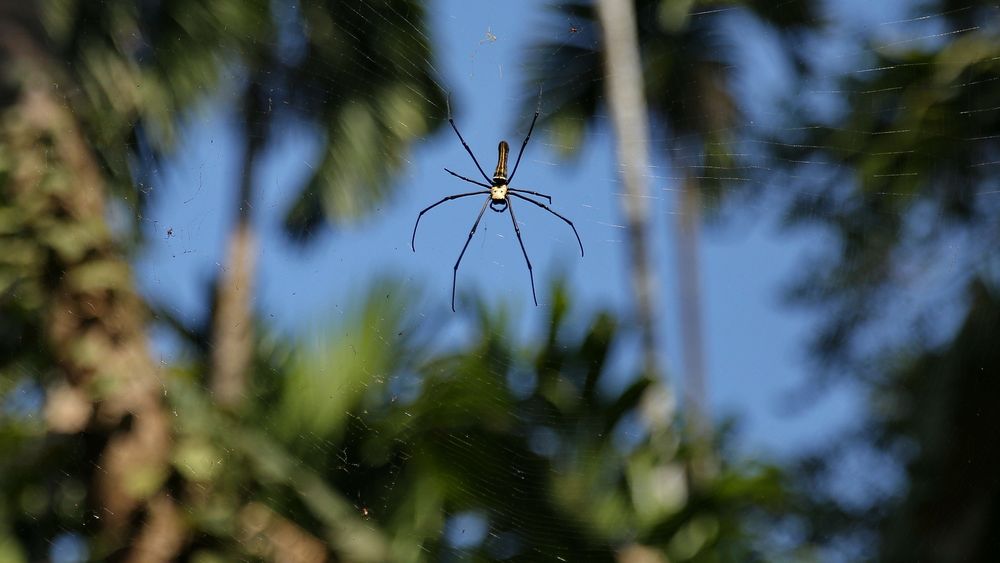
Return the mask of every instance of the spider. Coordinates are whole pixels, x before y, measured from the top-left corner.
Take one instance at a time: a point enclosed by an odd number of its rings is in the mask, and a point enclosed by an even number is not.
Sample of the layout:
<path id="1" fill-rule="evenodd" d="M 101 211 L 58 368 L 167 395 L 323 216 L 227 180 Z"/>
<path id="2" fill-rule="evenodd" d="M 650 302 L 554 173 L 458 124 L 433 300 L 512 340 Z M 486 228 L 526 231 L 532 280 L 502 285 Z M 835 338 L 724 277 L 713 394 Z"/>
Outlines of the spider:
<path id="1" fill-rule="evenodd" d="M 551 204 L 552 196 L 528 190 L 511 188 L 510 184 L 514 178 L 524 151 L 539 115 L 539 109 L 536 110 L 527 134 L 522 144 L 514 166 L 508 178 L 507 171 L 509 144 L 502 139 L 498 146 L 498 161 L 492 179 L 488 177 L 459 131 L 451 115 L 449 102 L 448 107 L 448 120 L 466 151 L 471 157 L 486 182 L 480 182 L 461 175 L 447 168 L 446 172 L 464 181 L 485 188 L 481 190 L 448 196 L 420 211 L 416 221 L 411 239 L 411 247 L 415 253 L 415 236 L 420 220 L 424 214 L 435 207 L 451 200 L 478 195 L 487 195 L 486 199 L 469 233 L 466 241 L 453 268 L 452 300 L 451 304 L 453 313 L 455 309 L 455 294 L 458 268 L 483 216 L 487 206 L 496 213 L 509 211 L 515 232 L 527 265 L 534 304 L 538 306 L 531 263 L 528 257 L 513 209 L 511 197 L 526 201 L 551 213 L 565 222 L 571 227 L 578 242 L 582 257 L 584 253 L 582 242 L 573 222 L 545 205 L 523 194 L 529 194 L 543 198 Z"/>

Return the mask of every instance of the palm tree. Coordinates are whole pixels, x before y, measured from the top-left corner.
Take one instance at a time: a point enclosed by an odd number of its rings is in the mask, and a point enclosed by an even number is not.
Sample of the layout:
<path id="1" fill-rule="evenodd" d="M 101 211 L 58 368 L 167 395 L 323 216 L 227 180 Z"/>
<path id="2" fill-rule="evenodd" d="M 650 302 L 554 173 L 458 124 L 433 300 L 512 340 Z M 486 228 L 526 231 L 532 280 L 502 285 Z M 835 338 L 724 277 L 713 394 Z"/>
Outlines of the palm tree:
<path id="1" fill-rule="evenodd" d="M 443 92 L 436 79 L 421 3 L 414 0 L 311 0 L 299 2 L 287 17 L 293 24 L 285 39 L 301 44 L 301 53 L 281 53 L 274 22 L 240 53 L 248 78 L 241 106 L 241 122 L 245 124 L 245 148 L 240 184 L 233 207 L 238 211 L 218 292 L 213 332 L 212 388 L 220 402 L 233 408 L 242 402 L 252 355 L 253 329 L 252 299 L 256 244 L 251 214 L 256 198 L 254 168 L 258 155 L 268 147 L 269 133 L 279 120 L 294 117 L 308 123 L 323 141 L 321 161 L 298 195 L 286 221 L 288 232 L 303 243 L 311 238 L 321 221 L 348 222 L 371 210 L 392 193 L 392 177 L 405 165 L 408 146 L 433 131 L 442 121 Z"/>
<path id="2" fill-rule="evenodd" d="M 327 142 L 325 157 L 288 222 L 302 234 L 323 214 L 343 220 L 365 211 L 388 193 L 389 176 L 403 164 L 406 147 L 437 123 L 430 109 L 441 105 L 441 93 L 431 76 L 429 50 L 417 3 L 299 2 L 299 27 L 313 32 L 301 58 L 280 60 L 271 3 L 265 0 L 217 2 L 208 7 L 196 0 L 169 0 L 152 4 L 121 0 L 97 3 L 57 0 L 44 4 L 4 1 L 0 3 L 3 78 L 0 97 L 0 182 L 6 250 L 0 261 L 1 333 L 4 368 L 21 375 L 15 381 L 45 384 L 47 426 L 53 437 L 35 455 L 11 460 L 26 492 L 39 482 L 71 488 L 88 487 L 86 502 L 76 503 L 76 511 L 49 510 L 48 526 L 30 526 L 32 558 L 44 558 L 49 540 L 62 532 L 96 537 L 91 555 L 132 560 L 169 560 L 185 547 L 190 531 L 179 514 L 168 479 L 172 477 L 173 429 L 162 403 L 169 386 L 146 346 L 146 307 L 135 290 L 122 251 L 136 235 L 132 230 L 112 234 L 105 224 L 104 201 L 111 194 L 135 207 L 136 227 L 148 194 L 133 181 L 169 153 L 182 112 L 217 87 L 224 67 L 238 58 L 249 79 L 243 112 L 249 125 L 238 206 L 241 210 L 219 299 L 216 368 L 211 386 L 231 408 L 242 398 L 252 343 L 249 283 L 252 279 L 253 238 L 249 220 L 253 166 L 270 130 L 272 104 L 284 102 L 319 125 Z M 80 452 L 99 450 L 99 462 L 72 473 L 50 462 L 51 473 L 36 473 L 32 464 L 65 458 L 94 459 Z M 368 77 L 364 93 L 349 87 L 359 77 Z M 93 511 L 95 526 L 82 511 Z"/>
<path id="3" fill-rule="evenodd" d="M 768 2 L 676 2 L 669 0 L 634 0 L 644 90 L 656 132 L 672 135 L 666 154 L 660 156 L 681 174 L 676 189 L 680 193 L 676 243 L 680 294 L 678 298 L 682 331 L 689 424 L 696 429 L 706 430 L 704 366 L 701 338 L 698 268 L 699 215 L 704 207 L 702 194 L 707 190 L 720 191 L 738 165 L 730 147 L 739 124 L 740 111 L 728 83 L 731 64 L 727 63 L 725 20 L 716 13 L 738 8 L 780 29 L 814 23 L 809 1 L 783 2 L 779 9 Z M 614 73 L 602 71 L 602 63 L 609 63 L 615 46 L 609 31 L 596 17 L 590 1 L 564 0 L 555 5 L 562 21 L 572 21 L 572 28 L 564 41 L 543 44 L 534 50 L 532 81 L 543 82 L 549 112 L 544 117 L 562 146 L 571 151 L 579 147 L 584 129 L 599 118 L 599 104 L 606 96 L 610 105 L 615 103 L 608 80 Z M 645 217 L 631 210 L 647 194 L 629 192 L 623 203 L 630 234 L 633 286 L 643 288 L 643 280 L 652 279 L 652 268 L 641 256 L 645 243 Z M 656 299 L 642 291 L 637 291 L 636 312 L 642 332 L 651 335 Z M 654 355 L 655 339 L 645 335 L 647 356 Z"/>
<path id="4" fill-rule="evenodd" d="M 995 377 L 983 375 L 997 372 L 996 333 L 1000 330 L 997 295 L 1000 279 L 995 268 L 1000 229 L 996 187 L 1000 181 L 1000 114 L 992 100 L 1000 99 L 1000 44 L 997 39 L 1000 11 L 992 1 L 912 3 L 914 18 L 933 13 L 941 41 L 926 43 L 903 40 L 884 45 L 881 39 L 860 34 L 859 47 L 870 54 L 863 69 L 850 69 L 838 78 L 845 109 L 827 121 L 807 121 L 797 135 L 783 138 L 790 162 L 811 163 L 791 167 L 798 178 L 804 166 L 813 180 L 792 193 L 789 217 L 792 225 L 820 226 L 836 239 L 803 268 L 792 295 L 799 304 L 820 308 L 824 315 L 812 343 L 819 383 L 846 377 L 868 391 L 870 407 L 857 432 L 834 451 L 820 450 L 806 465 L 820 486 L 808 491 L 815 494 L 829 483 L 827 470 L 837 471 L 848 447 L 884 453 L 882 474 L 898 471 L 905 481 L 864 508 L 845 506 L 824 493 L 812 497 L 817 504 L 837 507 L 839 528 L 832 527 L 828 508 L 815 509 L 812 522 L 832 544 L 866 535 L 876 538 L 882 561 L 904 561 L 923 556 L 942 561 L 992 560 L 999 554 L 992 533 L 998 526 L 997 511 L 977 508 L 982 499 L 997 499 L 996 408 L 1000 393 Z"/>
<path id="5" fill-rule="evenodd" d="M 596 5 L 597 13 L 604 36 L 608 104 L 617 135 L 618 156 L 627 195 L 623 202 L 629 228 L 630 256 L 633 266 L 633 290 L 636 296 L 636 310 L 643 341 L 645 369 L 652 377 L 659 373 L 659 362 L 656 356 L 657 344 L 656 332 L 653 319 L 657 304 L 654 295 L 655 276 L 649 264 L 647 242 L 648 214 L 642 202 L 647 194 L 645 175 L 648 168 L 648 134 L 646 102 L 642 86 L 639 49 L 636 34 L 635 14 L 629 2 L 598 1 Z"/>
<path id="6" fill-rule="evenodd" d="M 541 342 L 522 347 L 509 338 L 511 324 L 480 301 L 467 346 L 441 353 L 431 351 L 442 321 L 406 317 L 398 285 L 372 288 L 319 345 L 296 345 L 277 355 L 274 397 L 252 396 L 254 415 L 263 419 L 266 439 L 248 443 L 206 421 L 206 431 L 219 433 L 218 446 L 240 452 L 220 474 L 245 475 L 244 466 L 276 467 L 260 479 L 278 482 L 261 490 L 268 503 L 298 515 L 293 520 L 304 523 L 339 509 L 300 476 L 317 475 L 355 502 L 354 519 L 368 518 L 366 528 L 375 530 L 383 541 L 350 535 L 347 544 L 386 547 L 390 561 L 425 561 L 459 557 L 476 560 L 527 559 L 696 561 L 715 556 L 734 561 L 771 559 L 768 541 L 753 534 L 754 518 L 782 512 L 784 492 L 780 473 L 768 466 L 728 462 L 720 464 L 720 478 L 705 487 L 689 487 L 682 469 L 694 450 L 671 426 L 662 433 L 646 434 L 624 453 L 615 432 L 645 407 L 646 391 L 660 383 L 638 369 L 622 394 L 610 398 L 602 390 L 604 378 L 621 378 L 610 360 L 621 332 L 619 319 L 607 311 L 589 315 L 573 309 L 572 297 L 560 283 L 553 290 L 551 316 L 542 323 L 548 333 Z M 487 533 L 456 533 L 463 518 L 480 524 Z M 295 456 L 276 462 L 276 443 Z M 409 382 L 400 394 L 397 377 Z M 325 535 L 326 520 L 315 533 Z M 292 512 L 305 501 L 308 509 Z M 249 482 L 236 490 L 254 489 Z M 347 525 L 336 522 L 330 532 Z"/>
<path id="7" fill-rule="evenodd" d="M 183 540 L 180 512 L 162 486 L 168 475 L 172 440 L 170 419 L 162 402 L 163 390 L 158 369 L 149 352 L 145 335 L 146 311 L 136 291 L 129 269 L 105 220 L 110 178 L 93 146 L 95 130 L 73 110 L 87 105 L 78 99 L 79 75 L 67 68 L 49 40 L 37 4 L 6 1 L 0 3 L 0 63 L 4 69 L 0 88 L 5 93 L 0 108 L 0 198 L 4 219 L 1 293 L 5 338 L 3 371 L 21 376 L 36 371 L 45 375 L 36 381 L 46 392 L 44 440 L 9 462 L 24 473 L 26 490 L 41 476 L 61 485 L 81 485 L 76 478 L 89 475 L 89 504 L 97 512 L 98 559 L 116 551 L 123 560 L 165 561 L 172 559 Z M 91 467 L 71 475 L 65 471 L 39 476 L 32 471 L 32 462 L 74 453 L 73 446 L 98 448 Z M 80 529 L 82 522 L 73 518 L 85 508 L 79 503 L 74 509 L 39 521 L 39 536 Z M 114 135 L 113 125 L 99 132 Z"/>

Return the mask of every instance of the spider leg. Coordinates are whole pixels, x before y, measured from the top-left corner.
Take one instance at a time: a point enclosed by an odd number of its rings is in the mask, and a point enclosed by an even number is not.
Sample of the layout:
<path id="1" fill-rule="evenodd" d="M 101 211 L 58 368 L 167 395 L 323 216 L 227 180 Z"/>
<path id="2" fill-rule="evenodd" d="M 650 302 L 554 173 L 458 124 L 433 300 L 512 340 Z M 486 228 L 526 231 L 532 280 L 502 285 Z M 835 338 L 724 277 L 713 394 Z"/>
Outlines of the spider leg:
<path id="1" fill-rule="evenodd" d="M 470 231 L 466 242 L 457 260 L 453 269 L 452 305 L 453 312 L 455 312 L 455 295 L 457 279 L 457 271 L 461 261 L 476 231 L 487 206 L 492 199 L 488 196 L 477 217 L 477 218 Z"/>
<path id="2" fill-rule="evenodd" d="M 508 183 L 512 182 L 518 168 L 522 156 L 526 146 L 527 145 L 536 122 L 539 116 L 541 104 L 541 89 L 539 89 L 539 96 L 538 105 L 535 112 L 528 132 L 523 142 L 513 169 L 510 175 L 507 179 Z"/>
<path id="3" fill-rule="evenodd" d="M 435 207 L 448 201 L 464 197 L 475 195 L 483 195 L 482 191 L 476 191 L 448 196 L 420 211 L 416 220 L 411 241 L 411 248 L 415 253 L 415 236 L 419 222 L 423 215 L 425 213 Z"/>
<path id="4" fill-rule="evenodd" d="M 450 97 L 447 101 L 448 120 L 451 126 L 456 133 L 465 149 L 472 158 L 477 167 L 486 181 L 490 183 L 490 178 L 486 175 L 471 149 L 462 136 L 459 131 L 451 115 L 450 106 Z"/>
<path id="5" fill-rule="evenodd" d="M 577 238 L 581 253 L 581 257 L 584 256 L 584 251 L 581 239 L 573 223 L 569 219 L 554 211 L 547 206 L 530 198 L 524 196 L 517 193 L 510 193 L 510 195 L 529 202 L 551 213 L 566 222 L 572 229 Z"/>
<path id="6" fill-rule="evenodd" d="M 454 176 L 460 179 L 465 181 L 488 189 L 493 186 L 485 184 L 484 183 L 473 180 L 461 175 L 454 172 L 446 168 L 444 168 L 445 171 Z"/>
<path id="7" fill-rule="evenodd" d="M 551 204 L 552 200 L 551 196 L 545 194 L 523 189 L 516 189 L 508 187 L 508 191 L 518 193 L 525 193 L 541 197 L 546 199 Z"/>
<path id="8" fill-rule="evenodd" d="M 531 283 L 533 298 L 535 306 L 538 306 L 535 290 L 535 286 L 533 276 L 532 266 L 528 257 L 513 210 L 508 199 L 508 205 L 507 207 L 510 212 L 510 214 L 516 235 L 522 250 L 527 266 Z"/>

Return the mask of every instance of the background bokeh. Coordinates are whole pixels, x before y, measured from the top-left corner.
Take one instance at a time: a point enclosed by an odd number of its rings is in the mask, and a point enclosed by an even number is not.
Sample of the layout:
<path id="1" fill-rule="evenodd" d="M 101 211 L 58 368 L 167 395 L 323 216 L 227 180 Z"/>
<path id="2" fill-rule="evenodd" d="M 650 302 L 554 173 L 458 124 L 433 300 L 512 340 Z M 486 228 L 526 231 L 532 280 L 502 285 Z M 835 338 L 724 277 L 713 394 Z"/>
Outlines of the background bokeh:
<path id="1" fill-rule="evenodd" d="M 50 0 L 35 4 L 0 1 L 0 397 L 0 560 L 618 560 L 988 560 L 999 555 L 997 422 L 997 257 L 1000 143 L 1000 8 L 978 0 L 869 2 L 640 0 L 632 4 L 643 83 L 624 84 L 646 100 L 648 166 L 630 183 L 616 112 L 609 90 L 618 70 L 605 64 L 610 35 L 594 3 L 302 0 L 109 2 Z M 482 201 L 468 197 L 425 214 L 412 252 L 408 243 L 418 211 L 447 195 L 472 189 L 442 168 L 475 178 L 478 172 L 447 123 L 449 103 L 457 125 L 488 174 L 501 138 L 518 149 L 536 108 L 541 111 L 514 185 L 553 195 L 552 208 L 574 221 L 587 252 L 582 259 L 566 223 L 523 202 L 516 209 L 537 285 L 538 308 L 509 218 L 488 211 L 459 269 L 457 313 L 450 312 L 451 271 Z M 643 275 L 652 281 L 650 296 L 635 291 Z"/>

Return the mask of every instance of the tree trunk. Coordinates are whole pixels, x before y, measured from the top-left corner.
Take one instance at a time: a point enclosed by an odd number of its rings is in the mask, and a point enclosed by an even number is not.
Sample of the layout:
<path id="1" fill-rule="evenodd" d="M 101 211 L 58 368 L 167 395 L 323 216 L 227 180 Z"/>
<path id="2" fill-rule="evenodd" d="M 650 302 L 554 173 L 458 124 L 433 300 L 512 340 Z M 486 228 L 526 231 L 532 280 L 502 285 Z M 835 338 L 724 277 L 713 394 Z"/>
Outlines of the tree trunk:
<path id="1" fill-rule="evenodd" d="M 683 413 L 686 427 L 693 449 L 689 464 L 692 480 L 696 483 L 706 483 L 718 475 L 719 467 L 712 445 L 712 429 L 707 410 L 705 387 L 705 368 L 702 335 L 700 263 L 699 258 L 700 243 L 701 197 L 699 182 L 686 171 L 679 194 L 680 208 L 676 223 L 676 249 L 679 287 L 678 291 L 684 389 L 684 406 Z"/>
<path id="2" fill-rule="evenodd" d="M 226 262 L 217 290 L 217 306 L 213 330 L 214 347 L 212 353 L 211 389 L 218 405 L 231 409 L 238 408 L 244 399 L 253 350 L 253 317 L 252 304 L 256 249 L 256 239 L 249 221 L 239 220 L 229 240 Z"/>
<path id="3" fill-rule="evenodd" d="M 225 264 L 217 290 L 217 308 L 214 315 L 211 389 L 218 405 L 235 410 L 243 403 L 252 362 L 254 334 L 253 319 L 253 301 L 257 244 L 252 222 L 254 166 L 263 141 L 265 121 L 259 80 L 252 80 L 245 95 L 243 117 L 246 124 L 246 145 L 236 203 L 238 211 L 236 223 L 230 236 Z"/>
<path id="4" fill-rule="evenodd" d="M 45 339 L 61 381 L 47 390 L 45 412 L 50 432 L 66 434 L 90 433 L 102 447 L 88 499 L 100 521 L 99 545 L 108 552 L 91 554 L 97 559 L 111 554 L 123 561 L 167 561 L 173 559 L 184 542 L 184 527 L 175 503 L 162 488 L 170 472 L 171 422 L 161 400 L 165 392 L 158 369 L 149 352 L 145 331 L 145 306 L 134 286 L 128 263 L 120 256 L 105 221 L 105 180 L 87 141 L 64 97 L 71 83 L 61 75 L 59 61 L 49 52 L 35 2 L 0 0 L 0 68 L 6 67 L 5 78 L 17 88 L 0 115 L 0 144 L 14 154 L 4 188 L 18 207 L 33 212 L 22 221 L 42 249 L 35 282 L 48 300 L 42 307 Z"/>
<path id="5" fill-rule="evenodd" d="M 596 8 L 603 34 L 606 74 L 606 92 L 609 110 L 617 137 L 617 154 L 626 196 L 622 201 L 625 215 L 635 312 L 640 331 L 646 372 L 651 378 L 659 374 L 660 361 L 657 328 L 655 322 L 657 307 L 655 274 L 649 259 L 647 230 L 649 221 L 647 177 L 648 169 L 648 119 L 644 94 L 634 8 L 631 0 L 598 0 Z"/>
<path id="6" fill-rule="evenodd" d="M 701 193 L 698 181 L 689 174 L 685 173 L 679 195 L 680 204 L 676 222 L 676 251 L 679 288 L 679 298 L 680 328 L 685 414 L 688 426 L 695 437 L 706 438 L 710 431 L 706 401 L 704 353 L 702 339 L 701 290 L 699 254 L 700 246 Z"/>

